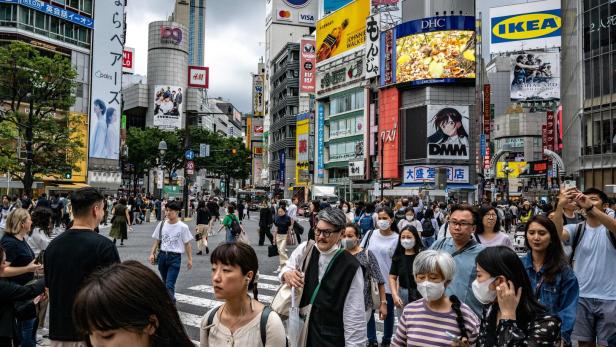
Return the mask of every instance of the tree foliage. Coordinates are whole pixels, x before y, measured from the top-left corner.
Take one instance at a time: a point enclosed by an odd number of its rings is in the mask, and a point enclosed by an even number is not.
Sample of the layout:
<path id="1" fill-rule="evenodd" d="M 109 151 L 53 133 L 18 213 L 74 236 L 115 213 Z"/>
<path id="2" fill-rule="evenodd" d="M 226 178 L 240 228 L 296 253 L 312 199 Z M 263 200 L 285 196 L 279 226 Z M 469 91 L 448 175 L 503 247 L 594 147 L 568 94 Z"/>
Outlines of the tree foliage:
<path id="1" fill-rule="evenodd" d="M 76 86 L 75 80 L 77 73 L 71 64 L 70 59 L 57 54 L 52 57 L 41 55 L 38 50 L 22 42 L 16 41 L 0 49 L 0 129 L 0 171 L 10 172 L 13 177 L 23 183 L 26 194 L 30 195 L 34 178 L 38 176 L 53 176 L 58 178 L 64 173 L 81 170 L 76 164 L 85 154 L 82 149 L 84 140 L 75 135 L 76 125 L 68 111 L 75 101 L 74 91 Z"/>

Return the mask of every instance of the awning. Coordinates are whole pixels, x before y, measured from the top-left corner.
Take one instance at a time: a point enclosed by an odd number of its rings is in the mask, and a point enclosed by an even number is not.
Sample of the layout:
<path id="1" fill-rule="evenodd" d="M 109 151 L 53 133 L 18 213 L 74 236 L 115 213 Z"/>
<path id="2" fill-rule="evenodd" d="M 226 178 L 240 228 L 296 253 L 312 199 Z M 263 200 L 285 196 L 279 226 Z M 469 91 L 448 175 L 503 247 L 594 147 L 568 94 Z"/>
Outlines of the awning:
<path id="1" fill-rule="evenodd" d="M 447 185 L 447 189 L 450 190 L 476 190 L 476 188 L 474 185 L 467 183 L 448 183 Z M 404 183 L 394 188 L 402 187 L 415 188 L 422 188 L 426 185 L 423 183 Z"/>
<path id="2" fill-rule="evenodd" d="M 83 183 L 64 183 L 56 186 L 49 186 L 50 188 L 54 187 L 53 188 L 68 190 L 74 190 L 86 187 L 90 187 L 90 185 Z"/>

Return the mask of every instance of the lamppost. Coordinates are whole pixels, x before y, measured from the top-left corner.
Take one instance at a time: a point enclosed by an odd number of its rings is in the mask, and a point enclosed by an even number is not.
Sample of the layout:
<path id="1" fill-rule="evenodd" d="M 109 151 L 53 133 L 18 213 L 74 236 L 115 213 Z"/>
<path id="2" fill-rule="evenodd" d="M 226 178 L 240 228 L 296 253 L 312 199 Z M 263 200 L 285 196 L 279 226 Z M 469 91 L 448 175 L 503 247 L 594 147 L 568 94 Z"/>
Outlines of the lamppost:
<path id="1" fill-rule="evenodd" d="M 506 196 L 506 200 L 508 203 L 510 199 L 510 195 L 509 191 L 510 189 L 509 184 L 509 176 L 514 170 L 509 167 L 507 163 L 507 166 L 504 167 L 503 171 L 506 175 L 506 181 L 505 190 Z"/>
<path id="2" fill-rule="evenodd" d="M 167 145 L 165 141 L 161 140 L 159 143 L 158 147 L 160 159 L 159 164 L 160 164 L 159 169 L 162 174 L 160 187 L 160 200 L 162 200 L 163 199 L 164 181 L 163 159 L 165 154 L 167 150 Z"/>

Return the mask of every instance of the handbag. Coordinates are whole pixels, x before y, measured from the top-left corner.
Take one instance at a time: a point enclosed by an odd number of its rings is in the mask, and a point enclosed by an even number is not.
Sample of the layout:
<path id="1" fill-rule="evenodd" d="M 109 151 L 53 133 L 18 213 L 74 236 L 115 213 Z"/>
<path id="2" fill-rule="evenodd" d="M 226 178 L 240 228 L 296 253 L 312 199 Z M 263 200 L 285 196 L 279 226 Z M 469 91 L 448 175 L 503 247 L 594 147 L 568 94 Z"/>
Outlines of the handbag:
<path id="1" fill-rule="evenodd" d="M 165 219 L 163 219 L 160 226 L 158 236 L 158 241 L 153 253 L 154 257 L 154 259 L 152 263 L 150 264 L 154 265 L 157 263 L 160 251 L 162 239 L 162 229 L 165 223 Z"/>
<path id="2" fill-rule="evenodd" d="M 278 249 L 277 245 L 273 244 L 268 246 L 268 257 L 280 256 L 279 255 Z"/>
<path id="3" fill-rule="evenodd" d="M 369 276 L 369 287 L 370 293 L 372 300 L 372 308 L 377 311 L 380 307 L 380 303 L 381 299 L 380 298 L 379 287 L 377 281 L 371 276 Z M 368 251 L 366 248 L 365 253 L 369 263 L 369 256 Z"/>
<path id="4" fill-rule="evenodd" d="M 195 236 L 195 241 L 199 241 L 203 238 L 202 233 L 196 233 Z"/>
<path id="5" fill-rule="evenodd" d="M 286 283 L 282 283 L 279 287 L 271 302 L 271 309 L 280 316 L 282 320 L 286 320 L 289 316 L 289 311 L 291 304 L 291 293 L 293 289 L 291 286 Z M 310 261 L 312 251 L 315 244 L 315 240 L 309 240 L 306 244 L 306 248 L 301 258 L 301 272 L 304 274 Z M 301 298 L 303 292 L 303 288 L 295 288 L 296 295 Z"/>

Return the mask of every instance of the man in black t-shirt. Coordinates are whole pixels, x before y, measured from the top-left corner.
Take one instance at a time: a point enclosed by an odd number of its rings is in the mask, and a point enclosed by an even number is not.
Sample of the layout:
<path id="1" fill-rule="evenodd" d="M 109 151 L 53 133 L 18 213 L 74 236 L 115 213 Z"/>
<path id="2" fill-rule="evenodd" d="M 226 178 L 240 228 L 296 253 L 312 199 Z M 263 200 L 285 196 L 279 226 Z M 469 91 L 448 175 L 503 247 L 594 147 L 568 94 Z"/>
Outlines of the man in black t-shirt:
<path id="1" fill-rule="evenodd" d="M 45 275 L 46 283 L 49 289 L 50 304 L 49 323 L 49 335 L 52 347 L 69 347 L 86 346 L 82 343 L 83 337 L 76 332 L 72 319 L 72 306 L 77 292 L 85 279 L 93 272 L 98 269 L 121 261 L 116 248 L 109 239 L 93 231 L 99 225 L 104 215 L 103 195 L 94 188 L 88 187 L 79 189 L 72 193 L 71 202 L 74 220 L 71 228 L 54 239 L 49 245 L 44 255 Z"/>

